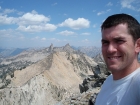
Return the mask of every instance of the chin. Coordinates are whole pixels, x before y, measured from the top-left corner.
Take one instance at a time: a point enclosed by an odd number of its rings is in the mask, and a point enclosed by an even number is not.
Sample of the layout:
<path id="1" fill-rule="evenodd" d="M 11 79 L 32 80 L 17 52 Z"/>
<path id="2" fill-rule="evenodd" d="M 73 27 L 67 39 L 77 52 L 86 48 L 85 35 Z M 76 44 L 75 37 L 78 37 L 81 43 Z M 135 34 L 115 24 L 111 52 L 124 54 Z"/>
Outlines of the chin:
<path id="1" fill-rule="evenodd" d="M 109 71 L 119 71 L 120 70 L 117 65 L 117 67 L 115 66 L 108 66 Z"/>

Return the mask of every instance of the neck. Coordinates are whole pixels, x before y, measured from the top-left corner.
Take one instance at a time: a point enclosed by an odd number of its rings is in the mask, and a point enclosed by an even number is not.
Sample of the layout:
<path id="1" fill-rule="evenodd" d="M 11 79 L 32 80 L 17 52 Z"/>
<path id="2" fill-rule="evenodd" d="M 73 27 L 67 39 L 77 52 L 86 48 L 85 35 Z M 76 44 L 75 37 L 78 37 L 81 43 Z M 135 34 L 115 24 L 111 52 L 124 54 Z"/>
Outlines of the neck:
<path id="1" fill-rule="evenodd" d="M 125 77 L 133 72 L 138 68 L 140 67 L 140 64 L 137 62 L 136 64 L 128 68 L 126 68 L 120 71 L 112 71 L 113 78 L 114 80 L 118 80 Z"/>

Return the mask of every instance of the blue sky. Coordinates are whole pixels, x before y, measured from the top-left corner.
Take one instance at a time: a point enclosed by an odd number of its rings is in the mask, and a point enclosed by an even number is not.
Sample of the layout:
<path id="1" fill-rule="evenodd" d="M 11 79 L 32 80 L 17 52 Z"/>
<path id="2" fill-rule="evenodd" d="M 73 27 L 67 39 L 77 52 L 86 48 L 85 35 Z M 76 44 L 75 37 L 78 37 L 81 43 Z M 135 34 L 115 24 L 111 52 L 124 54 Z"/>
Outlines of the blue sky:
<path id="1" fill-rule="evenodd" d="M 68 43 L 72 46 L 93 46 L 100 47 L 101 45 L 101 36 L 100 27 L 103 21 L 110 15 L 118 13 L 125 13 L 129 14 L 133 16 L 140 22 L 140 0 L 84 0 L 0 0 L 0 47 L 8 47 L 6 48 L 13 47 L 17 48 L 36 47 L 46 47 L 50 46 L 51 42 L 54 46 L 63 46 Z"/>

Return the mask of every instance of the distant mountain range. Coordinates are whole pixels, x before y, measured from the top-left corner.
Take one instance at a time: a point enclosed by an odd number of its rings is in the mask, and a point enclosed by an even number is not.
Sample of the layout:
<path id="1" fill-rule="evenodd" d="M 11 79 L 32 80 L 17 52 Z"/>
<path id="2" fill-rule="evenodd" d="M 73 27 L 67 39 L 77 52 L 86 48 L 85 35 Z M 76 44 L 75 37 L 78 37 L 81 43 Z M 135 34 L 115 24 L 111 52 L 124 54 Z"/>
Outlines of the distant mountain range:
<path id="1" fill-rule="evenodd" d="M 21 53 L 22 52 L 30 50 L 34 50 L 32 49 L 37 50 L 41 50 L 50 48 L 51 51 L 52 47 L 54 48 L 52 49 L 58 50 L 56 49 L 60 49 L 63 47 L 53 47 L 53 46 L 52 43 L 49 47 L 43 48 L 8 48 L 10 49 L 6 48 L 0 48 L 0 58 L 5 58 L 15 56 Z M 101 49 L 97 47 L 93 46 L 78 46 L 80 47 L 71 46 L 73 49 L 81 52 L 84 53 L 90 57 L 94 57 L 100 53 L 101 51 Z M 70 44 L 66 44 L 65 46 L 69 45 Z"/>
<path id="2" fill-rule="evenodd" d="M 28 49 L 29 48 L 8 48 L 10 49 L 6 48 L 0 48 L 0 57 L 3 58 L 17 55 L 24 51 Z"/>
<path id="3" fill-rule="evenodd" d="M 84 53 L 90 57 L 94 57 L 98 55 L 100 52 L 101 54 L 101 48 L 93 46 L 81 46 L 77 47 L 71 47 L 75 49 L 75 50 L 79 50 L 79 51 Z"/>

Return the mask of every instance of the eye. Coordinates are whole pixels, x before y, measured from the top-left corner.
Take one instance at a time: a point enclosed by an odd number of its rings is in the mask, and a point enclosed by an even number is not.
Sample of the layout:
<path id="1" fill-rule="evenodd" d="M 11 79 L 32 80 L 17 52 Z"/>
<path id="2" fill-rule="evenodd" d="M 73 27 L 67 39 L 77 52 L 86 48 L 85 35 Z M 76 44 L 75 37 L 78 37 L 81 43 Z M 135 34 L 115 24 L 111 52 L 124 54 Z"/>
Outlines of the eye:
<path id="1" fill-rule="evenodd" d="M 102 41 L 102 45 L 108 45 L 109 43 L 109 41 L 103 40 Z"/>
<path id="2" fill-rule="evenodd" d="M 124 40 L 119 39 L 115 41 L 117 42 L 115 43 L 121 44 L 125 42 Z"/>

